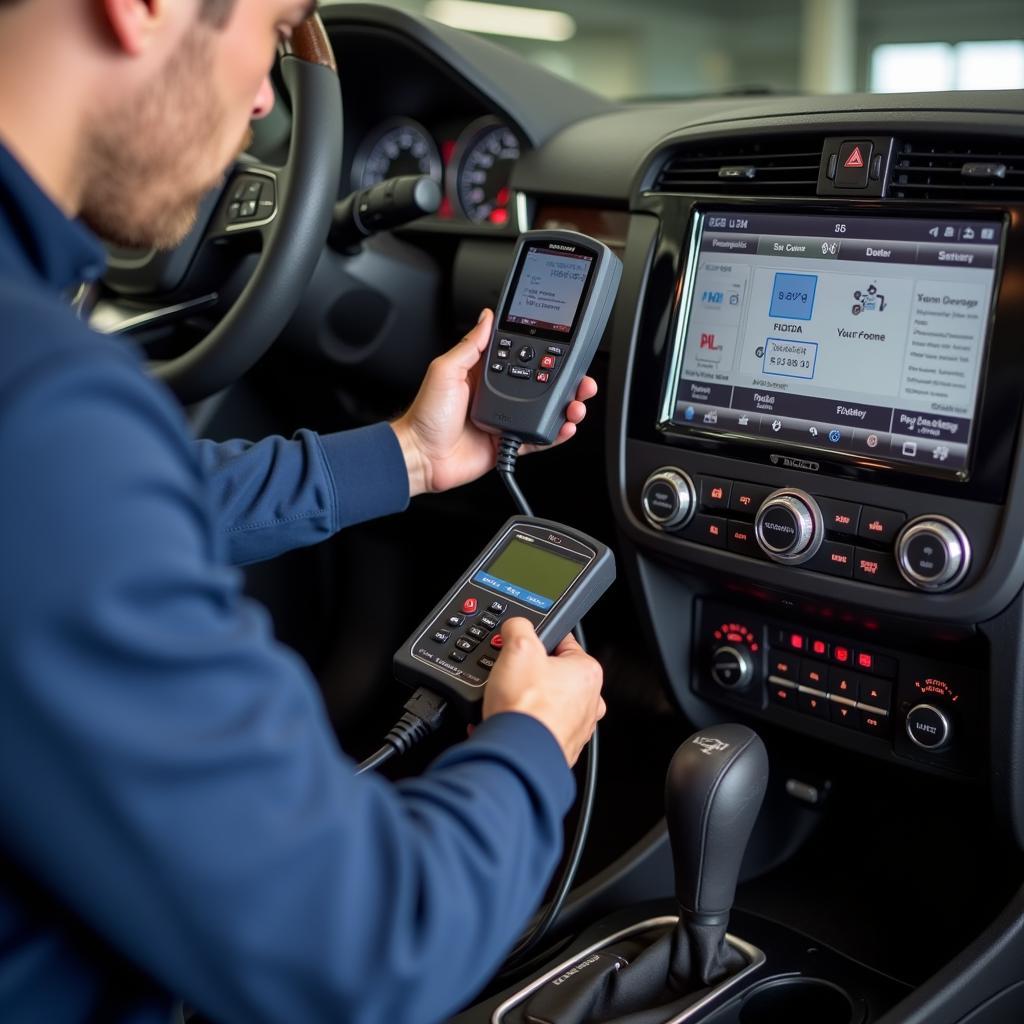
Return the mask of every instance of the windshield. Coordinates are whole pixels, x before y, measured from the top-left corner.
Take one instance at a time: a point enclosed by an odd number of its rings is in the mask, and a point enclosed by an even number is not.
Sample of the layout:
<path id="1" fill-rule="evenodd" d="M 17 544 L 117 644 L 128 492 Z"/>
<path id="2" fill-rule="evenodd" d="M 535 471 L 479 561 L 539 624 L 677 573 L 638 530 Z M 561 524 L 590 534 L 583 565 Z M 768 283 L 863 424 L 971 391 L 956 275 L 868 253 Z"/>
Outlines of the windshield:
<path id="1" fill-rule="evenodd" d="M 384 5 L 427 16 L 455 27 L 476 31 L 556 73 L 613 99 L 656 99 L 750 91 L 828 93 L 1024 88 L 1024 4 L 1019 0 L 713 0 L 559 0 L 528 5 L 483 3 L 472 0 L 394 0 Z"/>

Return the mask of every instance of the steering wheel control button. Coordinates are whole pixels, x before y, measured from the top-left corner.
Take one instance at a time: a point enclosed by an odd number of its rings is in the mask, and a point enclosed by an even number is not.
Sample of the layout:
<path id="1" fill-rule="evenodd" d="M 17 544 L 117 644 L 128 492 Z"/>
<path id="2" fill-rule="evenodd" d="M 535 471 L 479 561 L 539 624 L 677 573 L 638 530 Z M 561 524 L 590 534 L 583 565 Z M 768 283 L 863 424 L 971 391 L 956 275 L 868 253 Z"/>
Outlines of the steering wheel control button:
<path id="1" fill-rule="evenodd" d="M 692 480 L 684 471 L 669 466 L 658 470 L 647 479 L 642 492 L 643 513 L 649 524 L 660 529 L 672 530 L 686 525 L 692 517 L 696 503 L 696 493 Z"/>
<path id="2" fill-rule="evenodd" d="M 732 482 L 724 479 L 705 477 L 700 477 L 700 503 L 702 508 L 710 510 L 728 510 L 731 494 Z"/>
<path id="3" fill-rule="evenodd" d="M 467 597 L 462 604 L 462 611 L 467 615 L 472 615 L 476 613 L 478 609 L 478 602 L 476 597 Z"/>
<path id="4" fill-rule="evenodd" d="M 919 704 L 911 709 L 906 718 L 906 730 L 910 740 L 920 748 L 931 751 L 939 751 L 948 745 L 952 736 L 952 725 L 947 715 L 934 706 L 927 704 Z"/>
<path id="5" fill-rule="evenodd" d="M 919 589 L 936 592 L 947 590 L 957 585 L 966 575 L 970 562 L 970 544 L 963 530 L 952 520 L 939 516 L 914 519 L 900 532 L 896 546 L 899 572 L 910 584 Z"/>
<path id="6" fill-rule="evenodd" d="M 742 689 L 748 687 L 754 676 L 754 665 L 750 653 L 743 647 L 730 645 L 717 647 L 712 654 L 710 673 L 714 682 L 725 689 Z"/>
<path id="7" fill-rule="evenodd" d="M 892 544 L 907 518 L 904 513 L 886 509 L 864 506 L 856 535 L 863 540 L 887 546 Z"/>
<path id="8" fill-rule="evenodd" d="M 522 363 L 529 363 L 534 359 L 536 354 L 534 349 L 530 345 L 525 345 L 520 348 L 516 354 L 517 360 Z"/>
<path id="9" fill-rule="evenodd" d="M 245 219 L 255 217 L 257 210 L 257 202 L 253 200 L 246 200 L 241 202 L 240 209 L 240 218 Z"/>
<path id="10" fill-rule="evenodd" d="M 814 498 L 805 492 L 795 489 L 782 489 L 771 494 L 762 504 L 755 520 L 755 529 L 757 540 L 763 550 L 772 560 L 785 564 L 798 564 L 808 561 L 817 553 L 823 541 L 824 525 L 821 512 Z"/>

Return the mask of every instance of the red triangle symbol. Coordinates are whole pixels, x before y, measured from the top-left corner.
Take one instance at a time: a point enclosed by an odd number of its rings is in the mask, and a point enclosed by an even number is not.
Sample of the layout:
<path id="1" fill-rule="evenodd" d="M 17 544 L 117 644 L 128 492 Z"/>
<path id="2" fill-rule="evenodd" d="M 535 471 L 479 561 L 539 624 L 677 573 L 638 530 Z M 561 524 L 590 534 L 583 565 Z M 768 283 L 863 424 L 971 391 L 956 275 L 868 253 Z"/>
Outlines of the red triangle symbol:
<path id="1" fill-rule="evenodd" d="M 864 166 L 864 160 L 859 146 L 855 146 L 853 151 L 844 163 L 844 168 L 860 168 Z"/>

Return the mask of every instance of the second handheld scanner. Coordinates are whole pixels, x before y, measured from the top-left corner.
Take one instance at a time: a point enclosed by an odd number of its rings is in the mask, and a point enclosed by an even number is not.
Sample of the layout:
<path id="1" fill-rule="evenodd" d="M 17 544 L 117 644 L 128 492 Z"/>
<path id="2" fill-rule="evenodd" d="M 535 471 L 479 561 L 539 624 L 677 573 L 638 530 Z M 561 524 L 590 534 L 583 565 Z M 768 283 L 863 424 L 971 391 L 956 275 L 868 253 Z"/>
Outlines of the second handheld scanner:
<path id="1" fill-rule="evenodd" d="M 513 435 L 523 442 L 552 444 L 560 431 L 566 410 L 589 366 L 606 327 L 619 286 L 623 264 L 607 245 L 585 235 L 567 231 L 532 231 L 521 234 L 516 247 L 512 271 L 505 284 L 496 312 L 494 328 L 487 351 L 487 361 L 471 412 L 472 421 L 488 432 Z"/>

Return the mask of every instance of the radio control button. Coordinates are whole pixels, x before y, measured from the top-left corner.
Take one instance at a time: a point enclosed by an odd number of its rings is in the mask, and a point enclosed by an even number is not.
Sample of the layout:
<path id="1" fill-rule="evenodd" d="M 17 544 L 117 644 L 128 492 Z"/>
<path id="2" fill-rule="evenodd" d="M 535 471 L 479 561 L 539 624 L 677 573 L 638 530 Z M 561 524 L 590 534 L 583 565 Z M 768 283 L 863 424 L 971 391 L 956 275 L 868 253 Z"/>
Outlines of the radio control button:
<path id="1" fill-rule="evenodd" d="M 896 544 L 899 572 L 912 586 L 929 591 L 943 591 L 955 586 L 965 577 L 970 564 L 970 544 L 964 531 L 954 522 L 946 517 L 936 516 L 915 519 L 901 531 Z"/>
<path id="2" fill-rule="evenodd" d="M 755 530 L 758 543 L 770 559 L 785 564 L 800 564 L 807 561 L 817 553 L 823 541 L 824 527 L 821 512 L 814 498 L 800 490 L 787 488 L 774 492 L 762 503 L 755 520 Z"/>
<path id="3" fill-rule="evenodd" d="M 858 547 L 855 551 L 854 560 L 854 579 L 878 585 L 901 588 L 905 586 L 903 579 L 897 569 L 895 559 L 888 553 Z"/>
<path id="4" fill-rule="evenodd" d="M 854 558 L 854 549 L 853 545 L 824 541 L 814 558 L 808 561 L 807 568 L 840 577 L 851 578 L 853 574 Z"/>
<path id="5" fill-rule="evenodd" d="M 756 557 L 761 557 L 762 553 L 756 541 L 752 525 L 748 522 L 733 520 L 729 520 L 727 527 L 727 546 L 730 551 Z"/>
<path id="6" fill-rule="evenodd" d="M 700 479 L 700 503 L 702 508 L 716 510 L 729 508 L 732 485 L 731 481 L 719 478 L 702 477 Z"/>
<path id="7" fill-rule="evenodd" d="M 830 718 L 833 723 L 846 726 L 852 728 L 859 728 L 860 721 L 859 716 L 859 712 L 854 704 L 840 703 L 831 699 L 829 702 Z"/>
<path id="8" fill-rule="evenodd" d="M 826 498 L 817 498 L 818 502 L 821 509 L 827 531 L 844 535 L 853 536 L 857 534 L 861 513 L 861 507 L 855 504 Z"/>
<path id="9" fill-rule="evenodd" d="M 651 525 L 657 528 L 670 530 L 685 526 L 692 516 L 696 505 L 696 492 L 692 480 L 684 471 L 671 467 L 664 467 L 651 475 L 644 485 L 641 498 L 644 516 Z"/>
<path id="10" fill-rule="evenodd" d="M 732 485 L 731 497 L 729 503 L 729 509 L 735 512 L 748 514 L 752 516 L 756 513 L 760 506 L 772 491 L 769 487 L 741 482 L 735 480 Z"/>
<path id="11" fill-rule="evenodd" d="M 868 506 L 863 506 L 859 526 L 856 532 L 861 539 L 885 545 L 891 544 L 906 520 L 906 515 L 901 512 Z"/>
<path id="12" fill-rule="evenodd" d="M 727 544 L 727 520 L 720 517 L 705 515 L 696 515 L 686 531 L 686 537 L 699 543 L 718 548 L 725 548 Z"/>
<path id="13" fill-rule="evenodd" d="M 804 712 L 828 720 L 830 716 L 829 702 L 826 697 L 800 692 L 797 699 L 799 709 Z"/>

